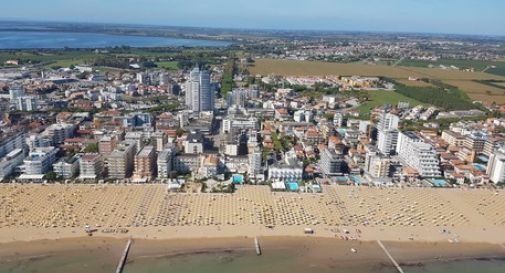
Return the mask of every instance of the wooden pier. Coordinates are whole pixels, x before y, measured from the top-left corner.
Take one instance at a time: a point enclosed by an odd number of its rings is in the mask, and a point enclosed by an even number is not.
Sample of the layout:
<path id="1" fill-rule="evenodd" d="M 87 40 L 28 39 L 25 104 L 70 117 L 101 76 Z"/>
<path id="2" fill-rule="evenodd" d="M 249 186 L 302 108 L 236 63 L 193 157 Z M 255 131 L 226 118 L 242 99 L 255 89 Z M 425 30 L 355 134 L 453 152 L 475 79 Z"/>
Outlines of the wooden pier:
<path id="1" fill-rule="evenodd" d="M 255 236 L 254 242 L 256 254 L 259 256 L 262 254 L 261 249 L 258 238 L 256 237 Z"/>
<path id="2" fill-rule="evenodd" d="M 404 273 L 403 269 L 400 266 L 396 261 L 394 258 L 383 244 L 380 240 L 377 240 L 378 245 L 379 245 L 391 261 L 397 269 L 399 273 Z"/>
<path id="3" fill-rule="evenodd" d="M 131 238 L 130 238 L 127 243 L 124 250 L 121 258 L 117 267 L 116 272 L 117 273 L 122 273 L 123 270 L 126 263 L 127 258 L 131 245 L 133 241 Z"/>

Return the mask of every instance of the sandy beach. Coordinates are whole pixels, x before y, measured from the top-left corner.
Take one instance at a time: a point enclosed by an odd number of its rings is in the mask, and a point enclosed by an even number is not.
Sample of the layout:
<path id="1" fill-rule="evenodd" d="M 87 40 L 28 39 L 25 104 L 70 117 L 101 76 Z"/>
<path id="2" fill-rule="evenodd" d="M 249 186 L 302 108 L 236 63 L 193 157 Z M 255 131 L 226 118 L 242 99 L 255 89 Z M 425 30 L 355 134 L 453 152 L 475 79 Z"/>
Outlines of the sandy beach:
<path id="1" fill-rule="evenodd" d="M 309 236 L 334 238 L 345 241 L 376 241 L 478 243 L 505 244 L 505 191 L 413 188 L 377 188 L 342 186 L 325 186 L 322 194 L 307 194 L 272 192 L 265 186 L 243 186 L 233 194 L 201 194 L 169 193 L 163 185 L 14 185 L 0 185 L 0 243 L 49 239 L 77 238 L 85 236 L 84 227 L 88 225 L 95 229 L 94 237 L 154 239 L 248 237 Z M 306 227 L 315 231 L 313 235 L 303 234 Z"/>

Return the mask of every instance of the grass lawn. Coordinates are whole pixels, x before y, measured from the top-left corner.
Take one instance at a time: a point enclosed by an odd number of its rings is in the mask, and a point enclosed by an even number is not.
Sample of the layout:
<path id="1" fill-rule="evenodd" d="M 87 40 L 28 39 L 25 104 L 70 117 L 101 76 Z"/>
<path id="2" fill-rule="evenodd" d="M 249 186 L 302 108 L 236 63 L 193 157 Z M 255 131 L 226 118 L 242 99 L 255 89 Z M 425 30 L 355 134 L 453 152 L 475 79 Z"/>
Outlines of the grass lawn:
<path id="1" fill-rule="evenodd" d="M 72 65 L 76 66 L 77 65 L 85 64 L 85 61 L 81 59 L 62 59 L 64 60 L 59 60 L 54 62 L 47 65 L 45 66 L 48 67 L 61 67 L 66 68 L 71 66 Z"/>
<path id="2" fill-rule="evenodd" d="M 360 113 L 360 118 L 366 119 L 369 118 L 371 110 L 377 107 L 382 106 L 387 104 L 396 105 L 401 101 L 408 102 L 410 103 L 411 107 L 421 104 L 423 104 L 416 100 L 395 92 L 393 91 L 366 91 L 368 94 L 369 101 L 366 102 L 360 105 L 357 109 Z"/>
<path id="3" fill-rule="evenodd" d="M 163 68 L 167 70 L 178 70 L 178 62 L 174 61 L 166 61 L 164 62 L 157 62 L 155 63 L 158 67 Z"/>

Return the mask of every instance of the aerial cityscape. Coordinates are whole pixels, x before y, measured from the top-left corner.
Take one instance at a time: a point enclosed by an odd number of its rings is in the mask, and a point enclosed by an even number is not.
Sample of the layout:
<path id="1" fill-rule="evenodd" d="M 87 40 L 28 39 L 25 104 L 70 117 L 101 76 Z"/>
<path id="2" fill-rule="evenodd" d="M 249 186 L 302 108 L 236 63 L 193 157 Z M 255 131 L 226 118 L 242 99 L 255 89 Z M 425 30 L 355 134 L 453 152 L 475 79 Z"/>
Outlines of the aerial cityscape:
<path id="1" fill-rule="evenodd" d="M 285 0 L 238 4 L 229 0 L 218 1 L 226 10 L 209 7 L 207 2 L 172 4 L 157 0 L 144 5 L 137 1 L 90 1 L 97 8 L 83 7 L 80 13 L 69 15 L 77 2 L 50 0 L 43 4 L 31 0 L 31 6 L 13 2 L 0 4 L 5 11 L 0 20 L 0 272 L 189 272 L 401 272 L 503 272 L 505 262 L 505 20 L 501 13 L 505 4 L 497 1 L 398 1 L 316 1 L 296 4 Z M 454 9 L 448 16 L 441 10 Z M 430 21 L 419 25 L 421 17 Z M 376 12 L 359 9 L 367 6 Z M 169 17 L 159 10 L 169 10 Z"/>

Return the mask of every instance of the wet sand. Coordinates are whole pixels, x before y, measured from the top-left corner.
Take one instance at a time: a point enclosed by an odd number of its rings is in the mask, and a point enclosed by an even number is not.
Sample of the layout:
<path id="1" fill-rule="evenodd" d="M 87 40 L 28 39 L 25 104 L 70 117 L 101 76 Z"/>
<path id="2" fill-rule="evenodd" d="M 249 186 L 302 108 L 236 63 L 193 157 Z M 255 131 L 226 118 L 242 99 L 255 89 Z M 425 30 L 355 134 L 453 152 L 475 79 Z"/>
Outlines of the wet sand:
<path id="1" fill-rule="evenodd" d="M 128 260 L 125 272 L 237 272 L 240 268 L 240 272 L 338 272 L 342 270 L 349 272 L 396 272 L 388 258 L 375 242 L 345 241 L 330 238 L 302 237 L 261 237 L 260 241 L 263 252 L 263 256 L 256 256 L 252 238 L 239 237 L 233 238 L 155 240 L 134 240 Z M 126 240 L 120 239 L 84 237 L 59 240 L 42 240 L 30 242 L 15 242 L 0 244 L 0 272 L 41 272 L 45 273 L 74 272 L 114 272 Z M 501 245 L 480 244 L 413 243 L 383 242 L 391 253 L 404 267 L 414 271 L 435 265 L 447 266 L 452 261 L 465 262 L 471 265 L 492 261 L 504 266 L 505 250 Z M 351 252 L 351 248 L 357 249 L 357 253 Z"/>

